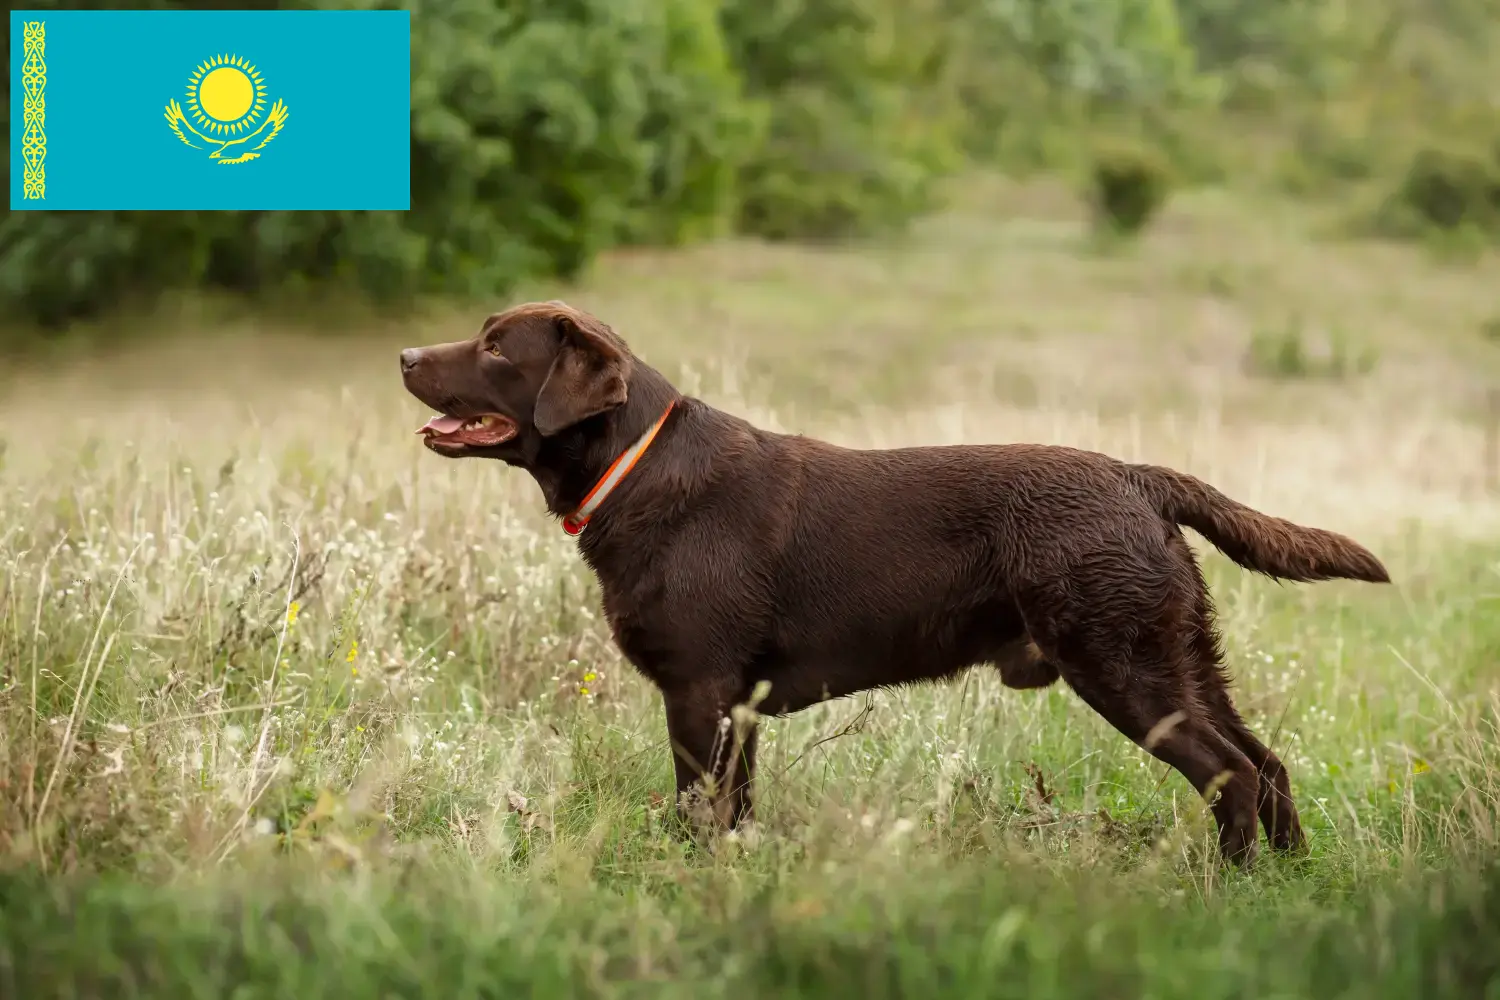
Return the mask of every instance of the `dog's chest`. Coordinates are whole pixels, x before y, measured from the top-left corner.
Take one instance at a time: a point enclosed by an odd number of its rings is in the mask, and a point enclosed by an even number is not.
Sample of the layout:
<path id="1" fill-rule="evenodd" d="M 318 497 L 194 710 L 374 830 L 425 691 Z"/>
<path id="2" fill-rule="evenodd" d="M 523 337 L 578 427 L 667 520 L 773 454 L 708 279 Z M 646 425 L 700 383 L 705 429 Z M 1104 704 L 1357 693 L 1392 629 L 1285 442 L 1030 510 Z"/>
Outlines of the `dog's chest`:
<path id="1" fill-rule="evenodd" d="M 642 595 L 606 585 L 603 596 L 603 612 L 614 642 L 624 656 L 636 667 L 653 680 L 661 680 L 657 676 L 663 660 L 670 651 L 670 636 L 660 613 L 658 603 L 647 599 Z"/>
<path id="2" fill-rule="evenodd" d="M 602 581 L 602 612 L 617 648 L 645 676 L 661 687 L 673 687 L 676 672 L 693 669 L 703 659 L 710 658 L 714 649 L 719 645 L 717 631 L 704 625 L 708 620 L 722 620 L 723 616 L 716 609 L 685 601 L 684 596 L 661 578 L 633 578 L 627 587 Z"/>
<path id="3" fill-rule="evenodd" d="M 681 661 L 681 657 L 674 655 L 672 636 L 666 631 L 653 625 L 648 619 L 638 614 L 624 612 L 606 616 L 615 644 L 622 654 L 640 673 L 659 687 L 671 687 L 673 665 Z"/>

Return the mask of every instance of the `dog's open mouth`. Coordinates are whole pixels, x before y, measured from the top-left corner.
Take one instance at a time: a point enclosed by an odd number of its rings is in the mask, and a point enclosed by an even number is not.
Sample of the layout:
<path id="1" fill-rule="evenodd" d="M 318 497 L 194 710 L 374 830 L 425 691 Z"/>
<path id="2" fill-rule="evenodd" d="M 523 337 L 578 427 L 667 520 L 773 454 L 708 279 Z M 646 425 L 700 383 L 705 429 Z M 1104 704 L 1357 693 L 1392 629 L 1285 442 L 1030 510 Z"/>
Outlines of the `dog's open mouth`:
<path id="1" fill-rule="evenodd" d="M 455 446 L 480 447 L 496 446 L 513 438 L 518 431 L 517 423 L 503 415 L 490 413 L 464 419 L 446 415 L 435 415 L 416 432 L 424 436 L 424 443 L 431 448 L 449 448 Z"/>

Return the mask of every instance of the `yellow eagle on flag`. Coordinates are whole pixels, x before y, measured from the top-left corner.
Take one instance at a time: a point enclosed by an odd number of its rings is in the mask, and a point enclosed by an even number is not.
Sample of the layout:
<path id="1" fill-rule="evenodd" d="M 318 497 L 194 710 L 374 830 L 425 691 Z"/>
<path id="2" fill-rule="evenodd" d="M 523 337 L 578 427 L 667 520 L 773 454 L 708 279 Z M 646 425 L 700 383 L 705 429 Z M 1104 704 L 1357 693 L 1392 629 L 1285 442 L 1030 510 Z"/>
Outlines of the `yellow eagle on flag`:
<path id="1" fill-rule="evenodd" d="M 225 54 L 216 56 L 201 64 L 190 77 L 186 93 L 187 111 L 175 98 L 167 104 L 164 116 L 172 130 L 183 143 L 194 148 L 203 148 L 189 138 L 189 134 L 213 149 L 208 156 L 222 164 L 244 163 L 259 157 L 260 152 L 285 126 L 289 113 L 283 101 L 278 98 L 267 112 L 265 108 L 265 83 L 257 68 L 239 56 Z M 258 145 L 247 145 L 258 138 Z"/>

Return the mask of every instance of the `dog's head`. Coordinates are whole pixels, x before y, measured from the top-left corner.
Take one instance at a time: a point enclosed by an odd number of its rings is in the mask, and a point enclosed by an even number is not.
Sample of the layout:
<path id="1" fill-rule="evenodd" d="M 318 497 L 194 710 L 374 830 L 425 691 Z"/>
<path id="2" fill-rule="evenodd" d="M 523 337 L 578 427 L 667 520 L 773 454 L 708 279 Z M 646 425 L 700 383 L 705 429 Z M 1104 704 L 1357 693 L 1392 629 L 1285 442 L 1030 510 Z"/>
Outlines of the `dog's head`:
<path id="1" fill-rule="evenodd" d="M 595 317 L 557 301 L 525 304 L 489 317 L 473 339 L 401 351 L 400 360 L 405 388 L 438 413 L 420 429 L 428 449 L 448 457 L 483 456 L 524 464 L 526 455 L 535 455 L 542 441 L 588 419 L 625 404 L 634 361 L 627 346 L 609 327 Z"/>

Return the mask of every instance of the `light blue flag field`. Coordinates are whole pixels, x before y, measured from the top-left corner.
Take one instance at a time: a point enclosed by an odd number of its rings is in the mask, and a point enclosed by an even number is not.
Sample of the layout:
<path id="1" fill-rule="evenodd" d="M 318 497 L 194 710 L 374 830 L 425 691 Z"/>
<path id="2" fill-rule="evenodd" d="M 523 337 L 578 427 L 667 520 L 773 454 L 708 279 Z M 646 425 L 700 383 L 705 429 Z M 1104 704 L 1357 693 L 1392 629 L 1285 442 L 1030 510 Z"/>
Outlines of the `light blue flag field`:
<path id="1" fill-rule="evenodd" d="M 410 206 L 410 14 L 405 11 L 210 11 L 168 10 L 11 11 L 11 210 L 407 210 Z"/>

